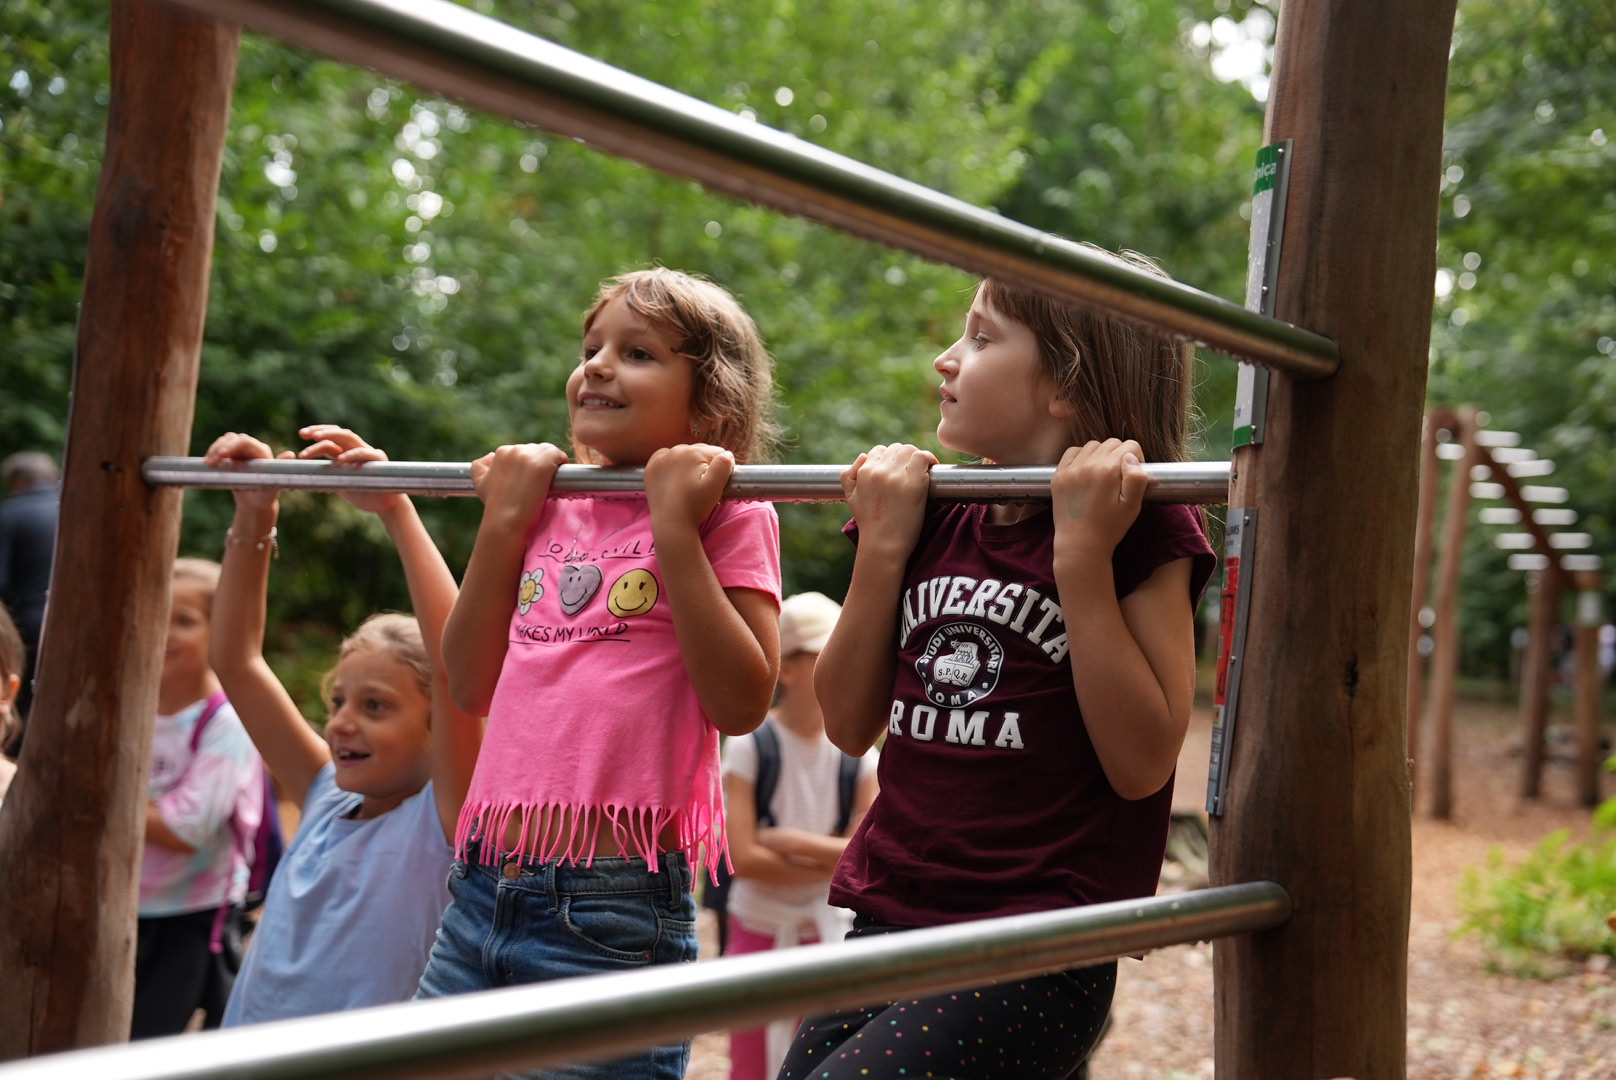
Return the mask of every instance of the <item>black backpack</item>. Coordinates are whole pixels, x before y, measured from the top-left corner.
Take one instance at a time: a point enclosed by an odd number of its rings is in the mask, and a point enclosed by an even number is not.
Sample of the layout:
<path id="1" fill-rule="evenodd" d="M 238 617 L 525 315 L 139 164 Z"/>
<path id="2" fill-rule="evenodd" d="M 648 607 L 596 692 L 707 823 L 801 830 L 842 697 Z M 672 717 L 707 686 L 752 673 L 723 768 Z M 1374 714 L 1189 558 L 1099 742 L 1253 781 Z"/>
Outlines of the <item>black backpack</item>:
<path id="1" fill-rule="evenodd" d="M 755 788 L 755 811 L 758 826 L 772 826 L 777 823 L 772 807 L 772 802 L 779 778 L 781 763 L 779 735 L 772 720 L 766 719 L 754 734 L 758 758 Z M 859 777 L 860 759 L 841 753 L 838 770 L 838 814 L 834 835 L 844 834 L 850 821 Z M 720 925 L 723 930 L 723 915 L 727 913 L 727 894 L 732 875 L 725 861 L 716 866 L 717 882 L 708 881 L 703 892 L 702 906 L 720 913 Z"/>

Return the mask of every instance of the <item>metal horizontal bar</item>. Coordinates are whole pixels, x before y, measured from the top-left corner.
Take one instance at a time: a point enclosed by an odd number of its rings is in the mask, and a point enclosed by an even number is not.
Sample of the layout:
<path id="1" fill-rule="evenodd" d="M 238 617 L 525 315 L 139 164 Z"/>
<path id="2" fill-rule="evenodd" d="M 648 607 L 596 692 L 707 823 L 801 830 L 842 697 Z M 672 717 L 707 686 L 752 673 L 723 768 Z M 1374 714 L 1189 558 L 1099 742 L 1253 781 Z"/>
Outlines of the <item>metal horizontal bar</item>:
<path id="1" fill-rule="evenodd" d="M 255 460 L 236 466 L 209 467 L 201 458 L 152 457 L 143 464 L 142 477 L 152 485 L 219 489 L 268 488 L 319 491 L 397 491 L 409 494 L 445 496 L 475 494 L 468 463 L 418 462 L 374 462 L 355 467 L 337 465 L 327 460 Z M 930 473 L 932 498 L 984 502 L 1029 501 L 1050 498 L 1051 466 L 934 466 Z M 738 465 L 726 490 L 726 497 L 739 500 L 786 502 L 842 502 L 841 465 L 761 465 Z M 1231 465 L 1227 462 L 1146 463 L 1151 480 L 1144 497 L 1150 501 L 1199 504 L 1226 503 Z M 561 466 L 552 484 L 552 494 L 562 497 L 630 496 L 644 492 L 642 469 L 570 464 Z"/>
<path id="2" fill-rule="evenodd" d="M 1171 945 L 1269 929 L 1285 923 L 1293 909 L 1289 893 L 1273 882 L 1254 882 L 1172 895 L 918 930 L 874 938 L 492 991 L 56 1055 L 0 1067 L 0 1080 L 36 1080 L 94 1076 L 100 1080 L 470 1080 L 503 1070 L 610 1057 L 716 1028 L 753 1026 L 767 1019 L 954 989 L 1084 965 Z"/>
<path id="3" fill-rule="evenodd" d="M 357 63 L 671 173 L 691 177 L 717 191 L 818 221 L 976 273 L 1005 279 L 1062 299 L 1087 302 L 1230 354 L 1304 378 L 1329 377 L 1339 365 L 1339 349 L 1325 337 L 1252 311 L 1223 298 L 1115 262 L 1066 239 L 1019 223 L 635 76 L 445 0 L 175 0 L 206 15 L 250 25 L 343 60 Z"/>

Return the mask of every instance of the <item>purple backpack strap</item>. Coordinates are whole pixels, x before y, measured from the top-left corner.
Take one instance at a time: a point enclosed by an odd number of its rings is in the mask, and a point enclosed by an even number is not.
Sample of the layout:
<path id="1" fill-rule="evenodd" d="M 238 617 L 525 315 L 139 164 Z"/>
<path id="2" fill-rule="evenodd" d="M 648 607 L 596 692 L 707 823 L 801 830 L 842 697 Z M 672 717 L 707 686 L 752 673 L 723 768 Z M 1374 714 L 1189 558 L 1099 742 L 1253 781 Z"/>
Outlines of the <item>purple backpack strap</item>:
<path id="1" fill-rule="evenodd" d="M 227 696 L 222 689 L 209 696 L 203 710 L 197 721 L 190 738 L 190 749 L 194 757 L 198 749 L 202 735 L 206 726 L 227 701 Z"/>
<path id="2" fill-rule="evenodd" d="M 190 740 L 190 749 L 194 759 L 206 726 L 227 701 L 227 696 L 222 689 L 209 696 L 193 730 Z M 227 903 L 217 911 L 210 935 L 210 951 L 215 954 L 223 952 L 223 939 L 229 908 Z M 232 834 L 234 837 L 234 828 L 232 823 Z"/>

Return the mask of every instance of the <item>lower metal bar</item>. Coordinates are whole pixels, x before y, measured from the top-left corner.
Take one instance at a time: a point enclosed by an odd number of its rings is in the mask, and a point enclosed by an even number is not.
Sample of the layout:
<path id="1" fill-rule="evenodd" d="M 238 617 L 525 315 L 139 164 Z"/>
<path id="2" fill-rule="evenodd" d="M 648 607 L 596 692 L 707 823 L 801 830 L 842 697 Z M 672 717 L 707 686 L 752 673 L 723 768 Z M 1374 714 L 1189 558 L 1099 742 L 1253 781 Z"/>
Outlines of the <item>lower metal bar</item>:
<path id="1" fill-rule="evenodd" d="M 88 1077 L 107 1080 L 471 1080 L 500 1071 L 573 1061 L 608 1059 L 712 1029 L 753 1027 L 765 1020 L 954 989 L 1076 967 L 1168 946 L 1275 928 L 1289 919 L 1293 905 L 1287 890 L 1272 882 L 1253 882 L 1166 896 L 924 929 L 839 944 L 828 944 L 465 995 L 49 1056 L 0 1067 L 0 1080 Z"/>
<path id="2" fill-rule="evenodd" d="M 469 463 L 377 462 L 356 467 L 342 466 L 323 460 L 254 460 L 237 466 L 209 467 L 200 458 L 152 457 L 142 467 L 143 478 L 151 485 L 221 489 L 262 488 L 320 491 L 390 491 L 433 496 L 474 495 Z M 931 497 L 961 501 L 1024 501 L 1050 498 L 1051 467 L 936 465 L 932 470 Z M 837 502 L 843 499 L 840 477 L 843 465 L 738 465 L 725 497 L 741 500 L 785 502 Z M 1176 462 L 1145 465 L 1152 480 L 1144 497 L 1151 501 L 1193 504 L 1224 504 L 1227 500 L 1230 469 L 1229 462 Z M 560 497 L 627 496 L 644 492 L 641 469 L 582 465 L 562 465 L 552 485 L 552 493 Z"/>

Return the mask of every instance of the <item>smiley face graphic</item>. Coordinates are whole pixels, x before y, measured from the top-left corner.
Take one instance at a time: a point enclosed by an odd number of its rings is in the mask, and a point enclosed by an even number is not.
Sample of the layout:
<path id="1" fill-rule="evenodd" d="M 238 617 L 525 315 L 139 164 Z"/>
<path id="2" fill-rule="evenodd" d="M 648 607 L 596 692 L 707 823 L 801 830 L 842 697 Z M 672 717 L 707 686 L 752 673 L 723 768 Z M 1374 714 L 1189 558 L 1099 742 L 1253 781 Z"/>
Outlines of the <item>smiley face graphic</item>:
<path id="1" fill-rule="evenodd" d="M 644 614 L 650 611 L 658 599 L 659 587 L 657 580 L 648 570 L 640 568 L 628 571 L 614 582 L 609 591 L 607 606 L 611 613 L 621 618 L 626 618 Z"/>
<path id="2" fill-rule="evenodd" d="M 557 586 L 559 603 L 563 614 L 574 615 L 587 605 L 600 588 L 603 578 L 601 570 L 596 565 L 580 564 L 569 564 L 562 568 Z"/>

